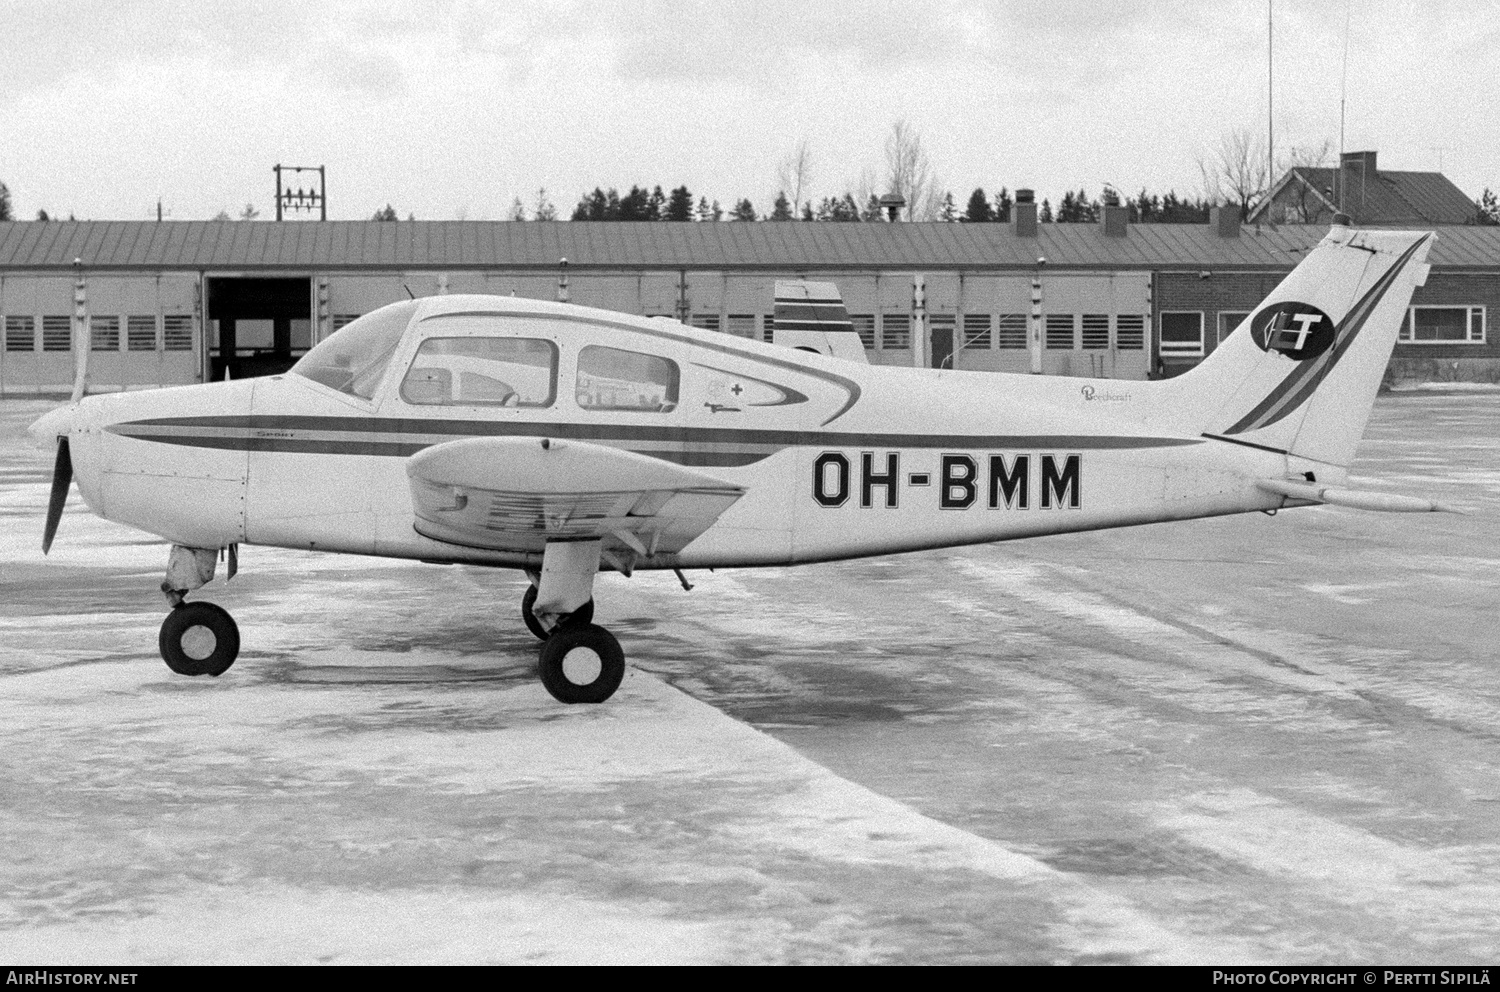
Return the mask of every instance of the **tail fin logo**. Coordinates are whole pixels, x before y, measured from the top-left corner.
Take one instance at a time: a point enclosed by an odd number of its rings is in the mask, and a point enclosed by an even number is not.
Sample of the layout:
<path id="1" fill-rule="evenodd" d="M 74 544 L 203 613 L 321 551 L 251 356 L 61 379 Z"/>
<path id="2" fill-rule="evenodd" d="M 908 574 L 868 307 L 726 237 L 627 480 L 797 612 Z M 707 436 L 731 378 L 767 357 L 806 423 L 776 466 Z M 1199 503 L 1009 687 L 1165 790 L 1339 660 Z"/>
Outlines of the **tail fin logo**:
<path id="1" fill-rule="evenodd" d="M 1276 304 L 1257 313 L 1251 323 L 1252 340 L 1264 351 L 1275 351 L 1295 361 L 1300 362 L 1315 358 L 1325 352 L 1333 345 L 1336 335 L 1335 325 L 1328 315 L 1316 307 L 1301 302 L 1291 301 Z"/>

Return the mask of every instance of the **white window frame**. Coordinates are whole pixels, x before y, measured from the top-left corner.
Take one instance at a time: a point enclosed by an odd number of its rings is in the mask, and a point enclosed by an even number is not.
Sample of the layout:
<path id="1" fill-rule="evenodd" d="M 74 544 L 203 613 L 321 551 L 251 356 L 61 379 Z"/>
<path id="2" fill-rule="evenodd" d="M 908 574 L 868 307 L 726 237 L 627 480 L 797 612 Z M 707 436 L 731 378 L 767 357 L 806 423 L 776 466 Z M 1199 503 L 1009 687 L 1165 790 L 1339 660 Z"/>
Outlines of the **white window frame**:
<path id="1" fill-rule="evenodd" d="M 1244 320 L 1250 316 L 1251 311 L 1220 310 L 1217 315 L 1218 324 L 1217 333 L 1217 343 L 1222 344 Z M 1233 323 L 1226 325 L 1226 318 L 1233 318 Z"/>
<path id="2" fill-rule="evenodd" d="M 1204 311 L 1162 311 L 1159 316 L 1157 342 L 1159 355 L 1162 359 L 1203 357 L 1205 353 L 1204 326 Z M 1181 342 L 1168 342 L 1162 337 L 1165 321 L 1168 316 L 1196 316 L 1198 321 L 1197 347 L 1184 346 Z"/>
<path id="3" fill-rule="evenodd" d="M 1450 304 L 1446 305 L 1422 305 L 1409 307 L 1407 318 L 1402 324 L 1398 339 L 1402 343 L 1423 346 L 1486 344 L 1487 335 L 1486 307 L 1481 305 Z M 1418 310 L 1467 310 L 1467 336 L 1465 340 L 1442 339 L 1417 339 L 1415 335 L 1415 323 Z"/>

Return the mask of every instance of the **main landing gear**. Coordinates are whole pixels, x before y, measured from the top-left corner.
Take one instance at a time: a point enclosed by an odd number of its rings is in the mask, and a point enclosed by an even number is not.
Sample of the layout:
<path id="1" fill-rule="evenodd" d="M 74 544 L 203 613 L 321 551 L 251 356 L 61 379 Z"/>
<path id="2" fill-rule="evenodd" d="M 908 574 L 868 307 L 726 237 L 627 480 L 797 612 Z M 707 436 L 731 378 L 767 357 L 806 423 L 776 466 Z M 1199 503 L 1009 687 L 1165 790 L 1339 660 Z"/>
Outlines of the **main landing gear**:
<path id="1" fill-rule="evenodd" d="M 236 659 L 241 644 L 237 624 L 226 610 L 212 603 L 185 601 L 186 593 L 202 586 L 213 578 L 219 552 L 214 549 L 196 549 L 174 546 L 170 554 L 166 578 L 161 587 L 171 607 L 159 633 L 159 649 L 166 664 L 174 673 L 191 676 L 219 676 L 229 669 Z M 236 568 L 237 549 L 231 546 L 229 573 L 232 577 Z"/>
<path id="2" fill-rule="evenodd" d="M 529 630 L 542 641 L 539 658 L 539 675 L 544 686 L 553 697 L 564 703 L 600 703 L 610 698 L 622 682 L 625 670 L 623 651 L 615 637 L 606 629 L 591 622 L 594 610 L 592 583 L 600 561 L 600 541 L 550 542 L 545 549 L 541 573 L 527 573 L 532 582 L 522 599 L 522 616 Z"/>

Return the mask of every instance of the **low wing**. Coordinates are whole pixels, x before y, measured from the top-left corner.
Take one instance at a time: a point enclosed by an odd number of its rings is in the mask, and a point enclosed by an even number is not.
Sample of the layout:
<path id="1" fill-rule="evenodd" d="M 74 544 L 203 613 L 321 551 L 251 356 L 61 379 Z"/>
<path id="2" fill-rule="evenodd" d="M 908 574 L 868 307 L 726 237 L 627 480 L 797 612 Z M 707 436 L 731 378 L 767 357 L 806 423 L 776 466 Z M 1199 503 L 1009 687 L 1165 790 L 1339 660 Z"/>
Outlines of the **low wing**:
<path id="1" fill-rule="evenodd" d="M 543 552 L 548 542 L 602 540 L 602 555 L 626 573 L 640 560 L 679 552 L 702 533 L 745 493 L 745 489 L 693 470 L 631 452 L 585 442 L 499 437 L 462 439 L 429 447 L 412 456 L 407 464 L 418 533 L 435 540 L 468 547 L 520 552 Z"/>
<path id="2" fill-rule="evenodd" d="M 1262 480 L 1255 483 L 1261 490 L 1291 499 L 1383 512 L 1461 512 L 1453 508 L 1425 498 L 1363 490 L 1357 490 L 1293 480 Z"/>

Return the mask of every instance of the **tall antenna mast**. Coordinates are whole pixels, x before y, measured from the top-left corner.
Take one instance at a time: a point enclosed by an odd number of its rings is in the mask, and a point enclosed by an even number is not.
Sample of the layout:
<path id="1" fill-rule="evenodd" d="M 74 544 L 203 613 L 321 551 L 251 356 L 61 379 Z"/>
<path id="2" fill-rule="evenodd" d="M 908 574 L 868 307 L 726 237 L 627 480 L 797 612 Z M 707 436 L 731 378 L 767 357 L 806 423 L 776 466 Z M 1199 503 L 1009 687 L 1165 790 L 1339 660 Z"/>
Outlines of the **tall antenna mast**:
<path id="1" fill-rule="evenodd" d="M 1345 213 L 1343 172 L 1344 168 L 1347 75 L 1350 27 L 1350 3 L 1346 0 L 1346 21 L 1345 40 L 1341 84 L 1339 160 L 1337 165 L 1336 180 L 1338 212 Z"/>
<path id="2" fill-rule="evenodd" d="M 1268 130 L 1267 153 L 1267 196 L 1275 180 L 1274 167 L 1273 96 L 1273 27 L 1272 14 L 1273 0 L 1268 0 L 1267 4 L 1268 20 L 1268 117 L 1267 122 Z"/>

